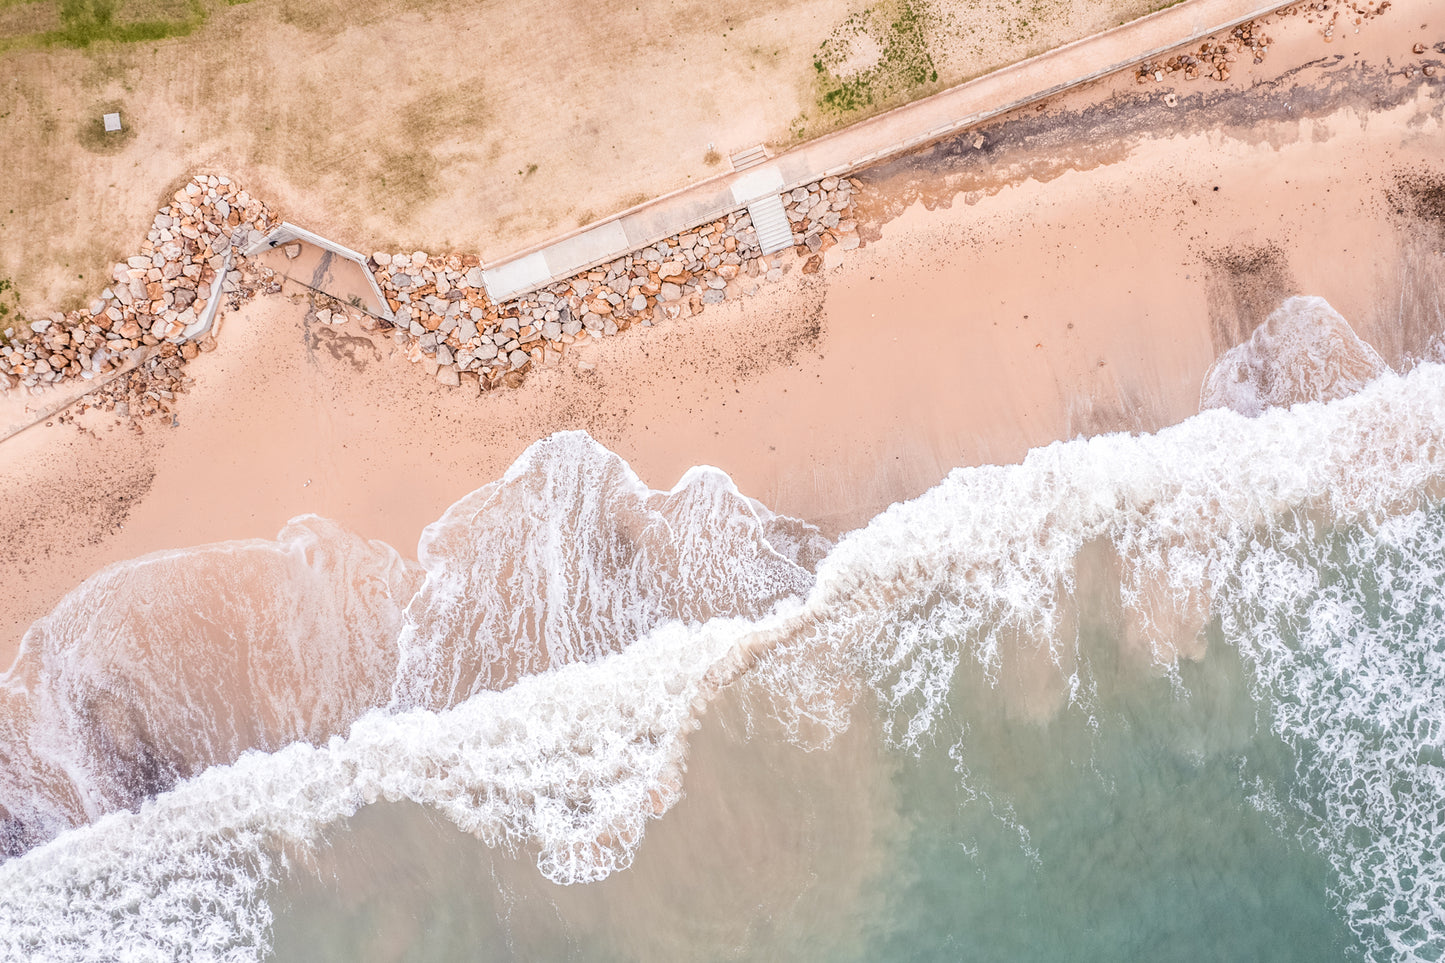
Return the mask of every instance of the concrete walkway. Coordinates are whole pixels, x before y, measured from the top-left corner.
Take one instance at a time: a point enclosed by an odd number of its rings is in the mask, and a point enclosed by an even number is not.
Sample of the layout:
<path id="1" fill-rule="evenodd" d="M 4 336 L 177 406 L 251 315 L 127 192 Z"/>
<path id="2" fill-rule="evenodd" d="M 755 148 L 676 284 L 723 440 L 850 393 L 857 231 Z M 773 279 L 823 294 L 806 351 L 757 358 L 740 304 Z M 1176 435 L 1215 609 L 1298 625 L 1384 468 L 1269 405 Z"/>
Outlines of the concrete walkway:
<path id="1" fill-rule="evenodd" d="M 24 406 L 28 400 L 24 394 L 12 394 L 0 401 L 0 419 L 9 419 L 8 423 L 0 422 L 0 444 L 26 430 L 52 418 L 91 393 L 132 371 L 150 358 L 157 349 L 153 347 L 136 348 L 124 364 L 92 379 L 67 382 L 51 391 L 58 394 L 37 410 L 30 410 Z"/>
<path id="2" fill-rule="evenodd" d="M 804 144 L 746 172 L 719 175 L 655 199 L 537 247 L 494 262 L 483 271 L 488 293 L 498 303 L 735 211 L 761 197 L 786 191 L 831 175 L 839 175 L 940 138 L 1026 105 L 1273 12 L 1280 3 L 1261 4 L 1260 0 L 1183 0 L 1175 6 L 1007 67 Z"/>

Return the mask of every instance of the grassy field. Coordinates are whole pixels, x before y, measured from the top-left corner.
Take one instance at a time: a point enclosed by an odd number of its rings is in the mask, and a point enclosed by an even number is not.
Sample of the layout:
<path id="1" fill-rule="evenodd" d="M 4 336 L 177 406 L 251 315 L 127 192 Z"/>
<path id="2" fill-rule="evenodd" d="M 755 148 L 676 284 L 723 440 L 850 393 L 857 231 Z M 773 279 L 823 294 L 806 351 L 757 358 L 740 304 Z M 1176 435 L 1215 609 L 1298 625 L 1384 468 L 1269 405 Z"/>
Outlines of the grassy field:
<path id="1" fill-rule="evenodd" d="M 135 43 L 188 35 L 207 19 L 208 8 L 201 0 L 0 0 L 0 50 L 28 47 L 87 47 L 94 43 Z"/>
<path id="2" fill-rule="evenodd" d="M 345 0 L 0 0 L 0 277 L 12 279 L 28 311 L 78 305 L 105 284 L 109 263 L 140 241 L 159 199 L 199 168 L 233 173 L 289 218 L 361 249 L 469 249 L 491 260 L 631 204 L 727 169 L 727 154 L 764 142 L 778 149 L 1146 12 L 1159 0 L 642 0 L 374 0 L 363 5 Z M 97 120 L 107 110 L 121 113 L 126 131 L 107 136 Z"/>

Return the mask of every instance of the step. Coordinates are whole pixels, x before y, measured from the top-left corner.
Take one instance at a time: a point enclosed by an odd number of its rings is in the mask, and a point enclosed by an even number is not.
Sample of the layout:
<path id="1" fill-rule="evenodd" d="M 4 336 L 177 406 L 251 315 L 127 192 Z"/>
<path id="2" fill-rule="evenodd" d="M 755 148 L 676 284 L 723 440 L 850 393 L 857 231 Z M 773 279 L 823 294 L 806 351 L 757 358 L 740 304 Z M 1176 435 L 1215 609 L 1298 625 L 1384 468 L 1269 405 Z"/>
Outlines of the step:
<path id="1" fill-rule="evenodd" d="M 752 224 L 757 235 L 762 254 L 769 255 L 792 246 L 794 242 L 792 228 L 787 218 L 781 197 L 776 194 L 770 194 L 752 201 L 747 205 Z"/>
<path id="2" fill-rule="evenodd" d="M 742 171 L 763 163 L 769 159 L 765 147 L 761 145 L 729 155 L 734 171 Z"/>

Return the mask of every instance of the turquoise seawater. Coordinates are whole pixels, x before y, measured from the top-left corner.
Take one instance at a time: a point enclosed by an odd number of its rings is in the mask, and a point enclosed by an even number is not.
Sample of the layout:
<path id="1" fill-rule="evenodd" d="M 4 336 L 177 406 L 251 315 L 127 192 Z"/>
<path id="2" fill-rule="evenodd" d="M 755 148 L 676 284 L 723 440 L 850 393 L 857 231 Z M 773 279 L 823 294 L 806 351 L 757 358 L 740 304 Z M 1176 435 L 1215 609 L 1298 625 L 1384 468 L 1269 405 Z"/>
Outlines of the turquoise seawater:
<path id="1" fill-rule="evenodd" d="M 649 490 L 620 458 L 578 432 L 535 443 L 503 477 L 464 497 L 421 534 L 414 560 L 315 517 L 298 518 L 277 537 L 158 554 L 104 569 L 34 626 L 0 693 L 0 958 L 57 960 L 390 961 L 536 960 L 1438 960 L 1445 956 L 1445 365 L 1422 364 L 1403 376 L 1388 371 L 1328 402 L 1206 412 L 1154 435 L 1083 438 L 1030 452 L 1020 465 L 965 468 L 834 542 L 742 495 L 721 471 L 694 468 L 670 491 Z M 1286 304 L 1302 319 L 1322 301 Z"/>
<path id="2" fill-rule="evenodd" d="M 714 959 L 1114 961 L 1119 959 L 1324 961 L 1396 958 L 1388 942 L 1351 929 L 1347 903 L 1365 899 L 1364 923 L 1390 916 L 1373 904 L 1381 879 L 1350 877 L 1349 847 L 1410 847 L 1437 834 L 1445 806 L 1430 768 L 1438 771 L 1445 633 L 1445 506 L 1436 502 L 1379 526 L 1319 530 L 1300 516 L 1251 542 L 1238 565 L 1288 565 L 1297 583 L 1263 599 L 1247 575 L 1225 589 L 1233 609 L 1207 624 L 1204 654 L 1167 674 L 1123 659 L 1119 627 L 1086 618 L 1079 649 L 1092 696 L 1042 719 L 1020 715 L 990 680 L 964 666 L 950 679 L 948 737 L 905 749 L 884 744 L 886 708 L 867 697 L 854 706 L 847 737 L 825 748 L 797 748 L 766 724 L 749 727 L 739 699 L 723 698 L 695 739 L 684 801 L 641 843 L 634 866 L 605 881 L 573 888 L 542 882 L 526 859 L 501 855 L 413 805 L 370 807 L 333 837 L 318 861 L 274 892 L 276 960 Z M 1416 753 L 1373 804 L 1378 828 L 1334 824 L 1392 750 L 1389 719 L 1353 713 L 1346 698 L 1368 679 L 1387 688 L 1373 694 L 1421 720 Z M 1343 744 L 1360 757 L 1356 785 L 1335 785 L 1325 758 Z M 1424 827 L 1408 822 L 1419 805 L 1435 814 Z M 1380 862 L 1377 872 L 1400 872 L 1407 888 L 1414 872 Z M 1431 930 L 1408 904 L 1397 913 Z M 1300 729 L 1301 711 L 1316 717 L 1315 729 Z M 1324 686 L 1314 693 L 1300 688 L 1305 675 Z"/>
<path id="3" fill-rule="evenodd" d="M 1345 960 L 1356 943 L 1332 903 L 1332 875 L 1328 860 L 1280 832 L 1274 819 L 1251 802 L 1257 779 L 1285 789 L 1294 783 L 1292 753 L 1264 726 L 1234 649 L 1216 643 L 1201 663 L 1182 667 L 1177 687 L 1159 681 L 1106 701 L 1089 721 L 1072 712 L 1043 726 L 972 715 L 968 738 L 969 780 L 976 796 L 965 801 L 948 753 L 930 749 L 913 765 L 899 766 L 902 812 L 910 830 L 882 886 L 891 894 L 860 959 L 915 960 Z"/>

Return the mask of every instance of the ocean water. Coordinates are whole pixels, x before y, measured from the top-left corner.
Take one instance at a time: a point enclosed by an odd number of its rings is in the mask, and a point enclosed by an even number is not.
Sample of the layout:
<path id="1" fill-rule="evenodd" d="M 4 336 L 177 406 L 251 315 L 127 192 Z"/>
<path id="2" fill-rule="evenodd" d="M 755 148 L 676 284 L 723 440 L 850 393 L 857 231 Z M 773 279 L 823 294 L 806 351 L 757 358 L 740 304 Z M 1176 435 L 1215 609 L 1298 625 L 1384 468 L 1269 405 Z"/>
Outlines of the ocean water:
<path id="1" fill-rule="evenodd" d="M 1438 960 L 1445 954 L 1445 366 L 1425 361 L 1396 373 L 1320 299 L 1293 298 L 1205 376 L 1199 415 L 1153 435 L 1082 438 L 1030 452 L 1021 464 L 957 469 L 935 488 L 836 541 L 747 497 L 718 469 L 695 468 L 669 492 L 649 490 L 622 460 L 579 432 L 537 441 L 507 473 L 459 500 L 407 550 L 365 540 L 315 516 L 294 520 L 278 537 L 158 554 L 109 567 L 79 586 L 30 630 L 0 692 L 0 955 L 7 959 L 104 960 L 844 959 L 873 960 Z"/>

